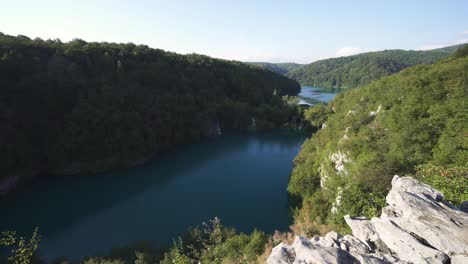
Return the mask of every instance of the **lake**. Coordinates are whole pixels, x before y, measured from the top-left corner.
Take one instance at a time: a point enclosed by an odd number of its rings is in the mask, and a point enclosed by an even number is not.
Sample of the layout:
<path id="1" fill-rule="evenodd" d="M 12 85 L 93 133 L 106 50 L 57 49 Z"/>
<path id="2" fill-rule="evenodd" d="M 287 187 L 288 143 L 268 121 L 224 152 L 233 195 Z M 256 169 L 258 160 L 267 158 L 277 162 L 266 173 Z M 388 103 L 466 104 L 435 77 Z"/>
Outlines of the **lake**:
<path id="1" fill-rule="evenodd" d="M 305 101 L 314 105 L 321 102 L 322 103 L 327 103 L 333 99 L 336 95 L 337 94 L 343 91 L 344 91 L 344 89 L 338 88 L 329 88 L 319 87 L 305 86 L 301 86 L 301 91 L 298 96 Z"/>
<path id="2" fill-rule="evenodd" d="M 35 227 L 39 227 L 42 238 L 39 252 L 47 260 L 62 256 L 74 259 L 106 252 L 112 247 L 124 246 L 136 241 L 146 240 L 158 245 L 170 245 L 173 239 L 185 232 L 189 226 L 195 226 L 219 216 L 224 225 L 235 227 L 238 231 L 249 232 L 256 228 L 271 234 L 275 229 L 285 231 L 291 223 L 286 188 L 292 168 L 292 161 L 298 152 L 306 136 L 301 134 L 285 132 L 266 133 L 225 133 L 220 136 L 177 148 L 144 165 L 100 174 L 63 177 L 45 177 L 0 200 L 0 231 L 17 230 L 19 234 L 29 237 Z M 300 97 L 326 102 L 332 99 L 336 92 L 315 87 L 303 87 Z"/>
<path id="3" fill-rule="evenodd" d="M 143 166 L 95 175 L 87 175 L 71 177 L 48 178 L 30 185 L 0 201 L 2 216 L 0 223 L 0 230 L 18 230 L 20 234 L 29 236 L 35 227 L 39 226 L 42 237 L 40 252 L 47 259 L 63 256 L 75 258 L 107 251 L 113 246 L 122 246 L 138 240 L 148 240 L 158 244 L 169 244 L 190 226 L 195 226 L 216 216 L 220 217 L 224 225 L 235 227 L 239 231 L 249 232 L 256 228 L 268 232 L 287 229 L 290 223 L 286 187 L 292 167 L 292 162 L 305 138 L 302 134 L 278 133 L 229 134 L 182 147 L 163 155 L 158 159 Z"/>

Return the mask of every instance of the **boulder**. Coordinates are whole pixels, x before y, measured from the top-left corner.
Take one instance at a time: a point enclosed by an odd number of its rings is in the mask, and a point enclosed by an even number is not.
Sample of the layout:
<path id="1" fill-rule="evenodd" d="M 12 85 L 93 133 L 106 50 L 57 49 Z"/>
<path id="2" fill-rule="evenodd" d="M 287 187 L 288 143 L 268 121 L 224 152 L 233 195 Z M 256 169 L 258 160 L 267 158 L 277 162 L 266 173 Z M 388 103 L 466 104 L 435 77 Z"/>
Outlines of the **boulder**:
<path id="1" fill-rule="evenodd" d="M 274 248 L 267 260 L 267 263 L 272 264 L 304 264 L 327 263 L 334 264 L 359 263 L 350 253 L 335 247 L 322 246 L 303 237 L 297 236 L 291 246 L 286 245 L 283 243 Z"/>
<path id="2" fill-rule="evenodd" d="M 395 176 L 392 182 L 392 188 L 386 198 L 388 206 L 384 208 L 382 215 L 377 221 L 391 223 L 391 226 L 387 224 L 388 228 L 394 227 L 411 236 L 422 245 L 428 248 L 436 249 L 450 256 L 464 254 L 468 255 L 468 214 L 456 208 L 443 200 L 443 195 L 429 186 L 421 183 L 410 177 L 401 177 Z M 378 232 L 381 238 L 385 241 L 379 231 Z M 386 243 L 392 250 L 395 249 Z"/>
<path id="3" fill-rule="evenodd" d="M 382 209 L 381 217 L 375 217 L 370 220 L 362 217 L 355 217 L 345 216 L 345 220 L 352 230 L 352 235 L 342 236 L 335 232 L 330 232 L 323 237 L 315 236 L 311 239 L 297 236 L 292 245 L 281 244 L 274 248 L 267 261 L 270 264 L 283 264 L 341 263 L 453 263 L 468 263 L 468 202 L 463 202 L 459 209 L 443 200 L 443 195 L 438 191 L 410 177 L 403 177 L 395 176 L 392 181 L 392 188 L 386 198 L 387 206 Z"/>

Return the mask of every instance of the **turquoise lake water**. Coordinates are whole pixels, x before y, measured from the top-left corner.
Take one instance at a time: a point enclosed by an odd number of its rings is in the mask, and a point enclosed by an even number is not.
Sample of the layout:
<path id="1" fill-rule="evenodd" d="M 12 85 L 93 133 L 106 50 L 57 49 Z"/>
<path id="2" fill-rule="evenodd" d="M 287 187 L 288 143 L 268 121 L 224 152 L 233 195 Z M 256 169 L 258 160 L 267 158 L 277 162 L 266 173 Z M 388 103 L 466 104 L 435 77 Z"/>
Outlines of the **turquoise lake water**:
<path id="1" fill-rule="evenodd" d="M 300 92 L 298 96 L 305 101 L 310 102 L 308 103 L 315 104 L 320 102 L 324 103 L 327 103 L 333 99 L 336 95 L 337 94 L 343 91 L 343 89 L 337 88 L 311 87 L 313 86 L 302 86 L 301 92 Z"/>
<path id="2" fill-rule="evenodd" d="M 84 256 L 105 253 L 113 246 L 124 246 L 136 241 L 148 240 L 157 245 L 170 245 L 173 239 L 185 232 L 189 226 L 195 226 L 216 216 L 221 218 L 223 224 L 247 233 L 255 228 L 271 233 L 276 229 L 286 231 L 290 223 L 286 186 L 292 169 L 292 162 L 306 137 L 305 135 L 282 132 L 245 134 L 225 133 L 218 137 L 180 147 L 163 155 L 158 159 L 138 167 L 93 175 L 46 178 L 31 184 L 0 200 L 0 231 L 17 230 L 20 235 L 29 236 L 35 227 L 39 227 L 42 238 L 40 245 L 40 253 L 46 260 L 63 256 L 76 259 Z M 303 98 L 327 102 L 337 93 L 314 87 L 303 87 L 301 94 Z"/>
<path id="3" fill-rule="evenodd" d="M 75 258 L 107 251 L 113 246 L 121 246 L 140 240 L 152 241 L 157 245 L 168 244 L 190 226 L 198 225 L 216 216 L 220 217 L 224 224 L 245 232 L 258 228 L 267 232 L 272 232 L 276 229 L 287 230 L 290 220 L 288 216 L 288 199 L 286 191 L 287 182 L 292 168 L 292 161 L 305 138 L 301 134 L 279 133 L 264 134 L 224 134 L 219 137 L 182 147 L 165 154 L 160 158 L 143 166 L 96 175 L 60 178 L 50 178 L 33 184 L 0 201 L 0 207 L 3 213 L 0 223 L 0 230 L 16 230 L 25 235 L 31 234 L 35 226 L 39 226 L 42 238 L 40 252 L 47 259 L 63 256 Z"/>

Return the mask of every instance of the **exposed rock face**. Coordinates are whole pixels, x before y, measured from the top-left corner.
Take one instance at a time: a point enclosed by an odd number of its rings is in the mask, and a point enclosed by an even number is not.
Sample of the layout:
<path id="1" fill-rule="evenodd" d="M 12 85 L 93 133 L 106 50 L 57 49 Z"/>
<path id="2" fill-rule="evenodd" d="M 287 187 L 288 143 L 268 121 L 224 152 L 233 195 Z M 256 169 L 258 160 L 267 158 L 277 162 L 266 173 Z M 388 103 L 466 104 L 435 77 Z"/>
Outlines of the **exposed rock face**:
<path id="1" fill-rule="evenodd" d="M 347 174 L 347 171 L 344 165 L 350 161 L 348 158 L 347 154 L 340 151 L 336 152 L 338 153 L 334 153 L 330 155 L 330 161 L 334 163 L 335 169 L 337 173 L 340 173 Z"/>
<path id="2" fill-rule="evenodd" d="M 376 111 L 372 111 L 369 113 L 369 117 L 370 115 L 372 117 L 377 115 L 381 110 L 381 105 L 379 105 Z"/>
<path id="3" fill-rule="evenodd" d="M 446 263 L 457 264 L 468 263 L 468 213 L 457 208 L 443 200 L 443 195 L 436 190 L 409 177 L 403 177 L 395 176 L 392 181 L 392 188 L 386 198 L 387 206 L 383 209 L 380 217 L 375 217 L 370 220 L 360 217 L 344 217 L 353 232 L 353 236 L 348 235 L 342 236 L 333 231 L 323 237 L 316 236 L 311 239 L 296 237 L 292 246 L 282 243 L 275 247 L 267 260 L 267 264 L 293 264 L 332 263 Z"/>

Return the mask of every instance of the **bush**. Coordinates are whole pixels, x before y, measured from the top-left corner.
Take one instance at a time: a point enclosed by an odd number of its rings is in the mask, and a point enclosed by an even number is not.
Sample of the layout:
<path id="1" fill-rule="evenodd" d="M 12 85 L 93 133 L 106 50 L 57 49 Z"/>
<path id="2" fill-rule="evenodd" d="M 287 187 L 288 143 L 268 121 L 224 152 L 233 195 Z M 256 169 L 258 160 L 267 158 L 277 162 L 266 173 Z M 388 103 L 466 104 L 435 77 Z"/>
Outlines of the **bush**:
<path id="1" fill-rule="evenodd" d="M 41 237 L 39 234 L 38 228 L 36 228 L 33 233 L 29 241 L 27 241 L 22 237 L 17 237 L 16 231 L 10 231 L 2 232 L 2 236 L 0 238 L 0 246 L 8 247 L 10 248 L 11 256 L 8 257 L 8 263 L 15 264 L 27 264 L 32 263 L 36 256 L 35 255 L 38 248 Z"/>
<path id="2" fill-rule="evenodd" d="M 317 131 L 310 139 L 306 140 L 294 162 L 295 166 L 288 185 L 288 191 L 298 206 L 302 204 L 304 212 L 296 214 L 297 223 L 310 223 L 311 228 L 304 226 L 299 228 L 308 232 L 317 232 L 317 226 L 325 224 L 334 224 L 346 228 L 342 215 L 367 216 L 375 216 L 384 204 L 384 198 L 390 188 L 393 175 L 415 174 L 419 165 L 429 163 L 439 167 L 419 167 L 418 175 L 426 178 L 422 180 L 443 191 L 447 199 L 458 205 L 463 199 L 467 199 L 466 167 L 468 156 L 466 152 L 466 116 L 465 106 L 468 57 L 450 57 L 432 65 L 418 65 L 360 88 L 342 93 L 329 103 L 329 107 L 334 113 L 327 116 L 326 127 Z M 310 109 L 306 114 L 311 121 L 321 121 L 321 116 L 326 110 L 324 106 L 316 109 Z M 342 190 L 340 204 L 333 213 L 326 207 L 337 203 L 338 191 Z M 310 220 L 297 219 L 307 214 Z"/>
<path id="3" fill-rule="evenodd" d="M 188 233 L 183 239 L 179 239 L 170 250 L 169 252 L 165 253 L 162 264 L 171 264 L 175 263 L 180 264 L 201 262 L 202 263 L 256 263 L 257 258 L 263 253 L 268 242 L 268 236 L 264 233 L 260 231 L 254 231 L 249 235 L 242 233 L 237 234 L 234 229 L 221 226 L 220 218 L 216 218 L 207 223 L 203 223 L 202 228 L 193 228 L 189 229 Z"/>
<path id="4" fill-rule="evenodd" d="M 99 258 L 91 258 L 83 262 L 83 264 L 124 264 L 124 262 L 120 260 L 114 260 Z"/>
<path id="5" fill-rule="evenodd" d="M 448 167 L 425 164 L 416 167 L 416 171 L 415 178 L 427 184 L 443 193 L 445 199 L 456 206 L 458 206 L 464 201 L 468 200 L 468 168 L 465 166 L 454 166 Z"/>
<path id="6" fill-rule="evenodd" d="M 327 119 L 329 114 L 332 113 L 331 109 L 324 104 L 319 104 L 312 107 L 311 107 L 304 112 L 304 116 L 307 121 L 317 130 L 319 128 L 325 123 Z"/>

